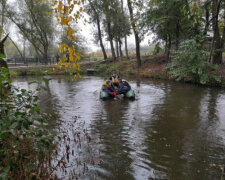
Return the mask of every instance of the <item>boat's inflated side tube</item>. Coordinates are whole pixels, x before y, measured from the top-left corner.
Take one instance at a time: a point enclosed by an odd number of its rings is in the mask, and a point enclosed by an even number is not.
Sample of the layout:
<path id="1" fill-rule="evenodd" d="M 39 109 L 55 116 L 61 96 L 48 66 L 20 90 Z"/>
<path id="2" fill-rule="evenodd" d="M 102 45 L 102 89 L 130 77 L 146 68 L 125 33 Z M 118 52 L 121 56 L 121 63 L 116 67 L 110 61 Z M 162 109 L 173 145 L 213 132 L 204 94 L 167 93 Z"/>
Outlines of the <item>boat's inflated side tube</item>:
<path id="1" fill-rule="evenodd" d="M 108 99 L 110 97 L 108 93 L 104 91 L 101 90 L 100 93 L 100 98 L 103 99 Z"/>
<path id="2" fill-rule="evenodd" d="M 125 94 L 126 98 L 133 99 L 135 99 L 135 94 L 134 90 L 130 90 Z"/>
<path id="3" fill-rule="evenodd" d="M 113 96 L 111 96 L 106 92 L 101 90 L 100 93 L 100 98 L 104 100 L 107 99 L 109 99 Z M 135 97 L 135 94 L 134 90 L 129 90 L 131 91 L 126 92 L 125 97 L 129 99 L 133 99 L 134 101 Z"/>

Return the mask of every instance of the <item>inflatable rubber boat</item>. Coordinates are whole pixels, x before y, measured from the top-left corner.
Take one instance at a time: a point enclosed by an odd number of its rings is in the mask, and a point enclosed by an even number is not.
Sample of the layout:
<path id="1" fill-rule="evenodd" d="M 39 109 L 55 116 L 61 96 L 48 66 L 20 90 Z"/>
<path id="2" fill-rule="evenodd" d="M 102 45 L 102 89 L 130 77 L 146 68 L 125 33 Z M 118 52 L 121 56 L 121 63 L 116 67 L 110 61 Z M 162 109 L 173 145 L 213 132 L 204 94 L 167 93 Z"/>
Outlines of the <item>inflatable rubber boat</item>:
<path id="1" fill-rule="evenodd" d="M 124 97 L 128 99 L 134 100 L 135 98 L 135 92 L 132 90 L 127 91 L 129 92 L 124 93 Z M 100 92 L 100 98 L 104 100 L 113 98 L 113 96 L 111 96 L 106 92 L 102 90 Z M 118 94 L 117 96 L 119 96 Z"/>

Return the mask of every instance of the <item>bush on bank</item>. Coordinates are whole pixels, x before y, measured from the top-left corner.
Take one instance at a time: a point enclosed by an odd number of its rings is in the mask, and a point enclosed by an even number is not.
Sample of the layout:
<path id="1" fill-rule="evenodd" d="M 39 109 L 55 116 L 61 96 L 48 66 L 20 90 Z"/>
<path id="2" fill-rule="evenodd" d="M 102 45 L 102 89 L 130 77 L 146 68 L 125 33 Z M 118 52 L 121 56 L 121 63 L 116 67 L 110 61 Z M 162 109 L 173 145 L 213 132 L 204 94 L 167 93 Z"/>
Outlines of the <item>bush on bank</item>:
<path id="1" fill-rule="evenodd" d="M 49 165 L 55 144 L 53 143 L 54 137 L 54 133 L 48 131 L 46 122 L 54 116 L 40 113 L 39 100 L 35 92 L 31 92 L 24 89 L 19 89 L 12 86 L 9 77 L 8 69 L 4 68 L 0 68 L 0 179 L 44 179 L 52 176 L 50 165 Z M 38 92 L 41 89 L 37 89 Z"/>
<path id="2" fill-rule="evenodd" d="M 219 66 L 208 63 L 209 56 L 209 52 L 204 46 L 204 37 L 200 36 L 195 36 L 195 37 L 182 43 L 177 51 L 175 51 L 173 60 L 168 66 L 169 72 L 173 78 L 179 81 L 183 80 L 201 84 L 220 83 L 221 79 L 217 76 L 212 74 L 211 72 L 219 69 Z"/>

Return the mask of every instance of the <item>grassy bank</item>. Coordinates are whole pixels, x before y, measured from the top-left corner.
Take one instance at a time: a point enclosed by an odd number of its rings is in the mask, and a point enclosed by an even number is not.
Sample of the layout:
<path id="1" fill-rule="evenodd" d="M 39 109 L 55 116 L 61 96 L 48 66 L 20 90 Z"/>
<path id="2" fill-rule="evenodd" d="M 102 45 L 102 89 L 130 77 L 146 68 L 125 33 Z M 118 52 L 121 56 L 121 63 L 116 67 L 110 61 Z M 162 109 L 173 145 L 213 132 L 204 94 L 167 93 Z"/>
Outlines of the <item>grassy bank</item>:
<path id="1" fill-rule="evenodd" d="M 138 70 L 136 59 L 134 56 L 129 59 L 124 58 L 120 58 L 115 61 L 109 60 L 105 61 L 85 62 L 81 62 L 81 69 L 80 74 L 85 75 L 88 69 L 96 69 L 96 75 L 109 76 L 113 71 L 117 72 L 121 76 L 125 78 L 130 78 L 134 77 L 145 78 L 157 79 L 170 80 L 174 80 L 169 73 L 167 66 L 167 62 L 165 57 L 161 54 L 162 55 L 158 55 L 142 56 L 142 66 Z M 24 68 L 10 69 L 10 73 L 12 77 L 19 76 L 26 76 L 33 75 L 31 76 L 50 75 L 69 75 L 68 70 L 66 69 L 57 69 L 52 66 L 45 67 L 34 67 Z M 221 65 L 221 68 L 215 72 L 211 72 L 221 78 L 221 83 L 209 82 L 205 85 L 210 86 L 219 86 L 225 87 L 225 67 Z M 190 77 L 186 77 L 179 81 L 187 83 L 192 83 L 199 84 Z"/>
<path id="2" fill-rule="evenodd" d="M 131 58 L 128 60 L 124 58 L 122 58 L 114 62 L 106 61 L 105 63 L 101 63 L 97 64 L 95 70 L 96 68 L 97 73 L 101 75 L 109 75 L 114 71 L 118 73 L 120 75 L 126 77 L 138 77 L 158 79 L 167 79 L 169 78 L 168 74 L 166 70 L 166 60 L 163 56 L 159 55 L 160 56 L 143 56 L 142 59 L 142 67 L 138 69 L 137 66 L 136 58 Z"/>
<path id="3" fill-rule="evenodd" d="M 69 75 L 70 69 L 63 69 L 65 68 L 58 69 L 57 70 L 56 65 L 49 65 L 45 66 L 41 66 L 25 67 L 21 67 L 9 68 L 10 74 L 11 77 L 13 78 L 19 76 L 35 76 L 52 75 Z M 96 67 L 96 65 L 100 62 L 81 62 L 81 67 L 80 74 L 84 75 L 85 74 L 87 69 L 91 69 Z"/>
<path id="4" fill-rule="evenodd" d="M 99 75 L 105 75 L 109 76 L 113 71 L 117 72 L 120 75 L 126 78 L 127 77 L 135 77 L 144 78 L 159 79 L 175 81 L 179 81 L 185 83 L 190 83 L 200 85 L 202 85 L 193 78 L 195 77 L 187 76 L 181 79 L 174 79 L 169 72 L 167 60 L 163 54 L 158 55 L 142 56 L 142 64 L 141 68 L 138 69 L 137 65 L 136 58 L 134 57 L 128 60 L 129 59 L 123 58 L 119 59 L 114 62 L 112 61 L 107 61 L 96 64 L 95 63 L 95 67 L 94 67 Z M 207 86 L 212 86 L 225 87 L 225 66 L 221 64 L 221 66 L 218 70 L 212 71 L 209 73 L 220 77 L 221 81 L 222 82 L 217 82 L 213 80 L 211 80 L 204 85 Z"/>
<path id="5" fill-rule="evenodd" d="M 12 78 L 18 76 L 33 76 L 50 75 L 61 75 L 66 74 L 66 71 L 64 69 L 60 70 L 53 70 L 54 66 L 49 66 L 45 67 L 43 66 L 41 67 L 35 67 L 17 68 L 9 69 L 10 71 L 10 75 Z"/>

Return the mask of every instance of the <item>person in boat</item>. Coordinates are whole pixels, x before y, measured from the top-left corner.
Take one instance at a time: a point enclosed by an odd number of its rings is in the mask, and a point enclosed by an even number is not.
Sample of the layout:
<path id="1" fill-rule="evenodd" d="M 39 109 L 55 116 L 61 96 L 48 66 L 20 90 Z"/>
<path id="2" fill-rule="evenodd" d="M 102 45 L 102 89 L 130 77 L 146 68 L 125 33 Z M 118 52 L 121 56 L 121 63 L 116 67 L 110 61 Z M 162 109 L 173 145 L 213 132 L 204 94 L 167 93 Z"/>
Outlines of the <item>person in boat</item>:
<path id="1" fill-rule="evenodd" d="M 118 80 L 119 84 L 117 92 L 119 94 L 124 94 L 132 89 L 131 88 L 131 87 L 129 83 L 125 80 L 119 77 Z"/>
<path id="2" fill-rule="evenodd" d="M 116 89 L 118 88 L 119 84 L 118 78 L 121 78 L 114 72 L 110 75 L 112 76 L 108 79 L 111 80 L 113 84 Z"/>
<path id="3" fill-rule="evenodd" d="M 102 88 L 102 90 L 106 92 L 111 96 L 116 96 L 116 94 L 117 94 L 114 86 L 112 82 L 113 81 L 107 80 L 103 83 Z"/>

